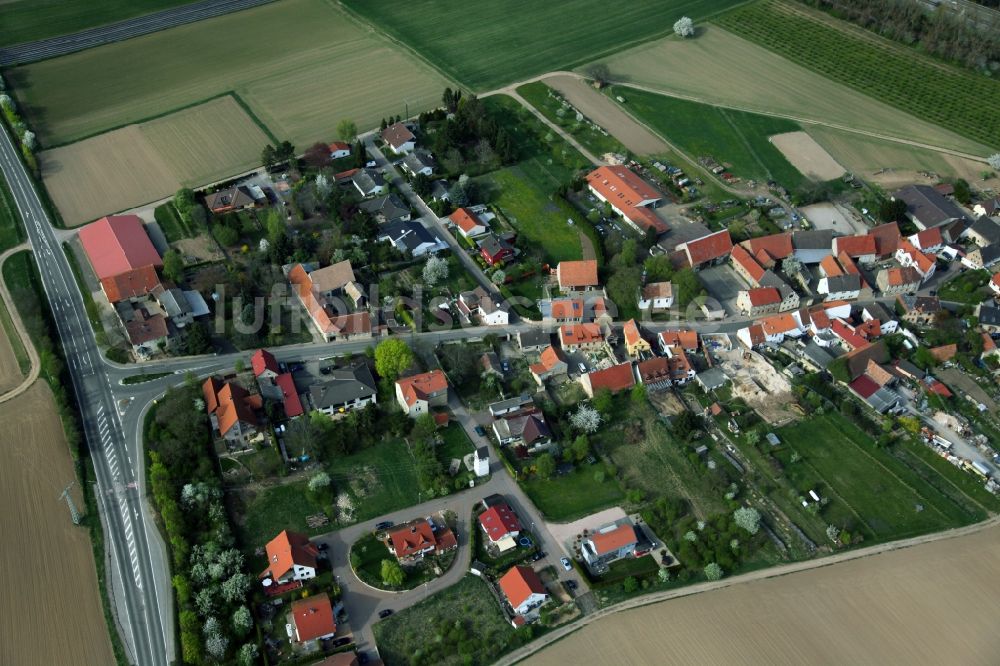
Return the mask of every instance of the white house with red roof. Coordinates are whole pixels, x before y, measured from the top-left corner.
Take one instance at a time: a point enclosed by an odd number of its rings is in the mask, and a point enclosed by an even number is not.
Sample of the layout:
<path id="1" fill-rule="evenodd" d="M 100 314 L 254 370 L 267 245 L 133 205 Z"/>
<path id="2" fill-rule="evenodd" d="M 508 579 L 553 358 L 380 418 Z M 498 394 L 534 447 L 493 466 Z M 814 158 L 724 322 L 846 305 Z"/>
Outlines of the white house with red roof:
<path id="1" fill-rule="evenodd" d="M 385 128 L 381 133 L 381 137 L 394 153 L 398 155 L 404 155 L 413 151 L 416 146 L 416 138 L 412 131 L 402 122 L 396 122 Z"/>
<path id="2" fill-rule="evenodd" d="M 1000 296 L 1000 272 L 996 272 L 992 277 L 991 281 L 989 285 L 992 291 Z"/>
<path id="3" fill-rule="evenodd" d="M 336 141 L 338 142 L 333 142 L 328 145 L 331 159 L 339 159 L 349 157 L 352 149 L 350 144 L 342 141 Z"/>
<path id="4" fill-rule="evenodd" d="M 316 576 L 318 549 L 305 535 L 285 530 L 265 545 L 268 566 L 258 577 L 265 581 L 265 585 L 287 583 L 293 581 L 309 580 Z"/>
<path id="5" fill-rule="evenodd" d="M 463 237 L 471 238 L 483 235 L 489 231 L 489 227 L 475 212 L 468 208 L 464 207 L 458 208 L 448 216 L 450 223 L 455 226 Z"/>
<path id="6" fill-rule="evenodd" d="M 622 558 L 635 556 L 638 540 L 634 526 L 629 519 L 625 518 L 611 524 L 603 526 L 592 533 L 582 541 L 580 549 L 584 560 L 591 566 L 602 567 Z"/>
<path id="7" fill-rule="evenodd" d="M 397 401 L 403 410 L 412 418 L 428 413 L 432 407 L 440 407 L 447 406 L 448 400 L 448 381 L 443 371 L 438 368 L 432 371 L 399 379 L 395 383 Z"/>
<path id="8" fill-rule="evenodd" d="M 728 257 L 733 249 L 733 244 L 728 230 L 722 230 L 678 245 L 676 250 L 684 255 L 689 266 L 696 268 L 705 264 L 716 263 Z"/>
<path id="9" fill-rule="evenodd" d="M 478 518 L 481 527 L 491 544 L 497 544 L 506 539 L 516 539 L 522 528 L 514 510 L 505 502 L 488 507 Z"/>
<path id="10" fill-rule="evenodd" d="M 330 598 L 326 593 L 322 593 L 292 602 L 290 609 L 290 613 L 293 637 L 296 643 L 302 643 L 331 638 L 336 634 L 337 627 Z"/>
<path id="11" fill-rule="evenodd" d="M 544 585 L 538 575 L 532 568 L 522 565 L 514 566 L 498 580 L 498 585 L 515 616 L 513 622 L 515 627 L 523 625 L 534 611 L 548 601 L 550 597 Z"/>
<path id="12" fill-rule="evenodd" d="M 899 244 L 895 257 L 902 267 L 914 267 L 925 282 L 928 279 L 934 274 L 936 266 L 936 257 L 926 254 L 917 248 L 908 240 L 902 240 Z"/>
<path id="13" fill-rule="evenodd" d="M 740 291 L 737 298 L 737 305 L 741 311 L 752 317 L 758 317 L 763 315 L 777 313 L 782 302 L 781 294 L 775 287 L 758 287 L 752 289 Z"/>
<path id="14" fill-rule="evenodd" d="M 280 367 L 276 359 L 272 353 L 265 349 L 258 349 L 251 357 L 251 365 L 255 376 L 259 381 L 261 378 L 274 379 L 281 373 Z"/>
<path id="15" fill-rule="evenodd" d="M 940 227 L 933 227 L 919 232 L 908 237 L 907 240 L 917 249 L 925 253 L 934 253 L 939 251 L 944 245 L 944 240 Z"/>

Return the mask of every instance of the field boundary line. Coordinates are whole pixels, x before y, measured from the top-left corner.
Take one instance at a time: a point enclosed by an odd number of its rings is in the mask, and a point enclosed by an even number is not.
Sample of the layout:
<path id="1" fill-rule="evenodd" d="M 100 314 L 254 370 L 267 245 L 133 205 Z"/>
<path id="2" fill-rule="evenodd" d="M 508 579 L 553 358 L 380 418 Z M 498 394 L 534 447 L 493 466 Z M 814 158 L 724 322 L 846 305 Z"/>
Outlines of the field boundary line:
<path id="1" fill-rule="evenodd" d="M 699 594 L 757 581 L 780 577 L 926 544 L 972 535 L 987 529 L 1000 526 L 1000 515 L 971 525 L 841 552 L 826 557 L 789 563 L 749 572 L 718 581 L 700 583 L 680 588 L 651 594 L 620 602 L 583 618 L 579 621 L 556 629 L 498 660 L 495 666 L 509 666 L 519 662 L 586 626 L 616 613 L 670 600 Z"/>
<path id="2" fill-rule="evenodd" d="M 5 281 L 0 278 L 0 292 L 13 325 L 28 356 L 30 369 L 27 375 L 20 384 L 0 396 L 0 403 L 6 402 L 20 395 L 29 389 L 38 377 L 40 372 L 40 361 L 38 353 L 31 341 L 20 315 L 15 305 L 13 298 Z M 30 251 L 28 243 L 21 243 L 0 254 L 0 273 L 6 260 L 15 254 L 24 251 Z M 12 346 L 15 341 L 11 340 Z"/>
<path id="3" fill-rule="evenodd" d="M 280 142 L 270 129 L 257 115 L 246 101 L 234 90 L 229 93 L 237 104 L 248 116 L 255 125 L 276 145 Z"/>

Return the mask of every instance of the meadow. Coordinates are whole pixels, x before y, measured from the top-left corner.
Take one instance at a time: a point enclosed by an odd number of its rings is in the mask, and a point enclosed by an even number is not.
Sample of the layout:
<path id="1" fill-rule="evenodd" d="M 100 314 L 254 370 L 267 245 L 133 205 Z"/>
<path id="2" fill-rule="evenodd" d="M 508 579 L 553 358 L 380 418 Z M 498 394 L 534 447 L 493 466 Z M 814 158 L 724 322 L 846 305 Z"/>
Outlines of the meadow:
<path id="1" fill-rule="evenodd" d="M 645 44 L 604 59 L 612 79 L 692 98 L 709 103 L 768 114 L 769 113 L 867 131 L 975 154 L 988 154 L 989 148 L 938 125 L 917 118 L 905 109 L 898 109 L 839 82 L 828 78 L 713 24 L 708 24 L 694 39 L 682 40 L 672 36 Z M 584 66 L 578 70 L 585 75 L 590 67 Z M 903 151 L 910 147 L 897 144 Z"/>
<path id="2" fill-rule="evenodd" d="M 972 72 L 945 64 L 864 30 L 794 4 L 773 0 L 767 0 L 743 5 L 714 19 L 717 24 L 823 76 L 844 84 L 886 103 L 987 145 L 1000 146 L 1000 115 L 994 111 L 1000 102 L 1000 82 Z"/>
<path id="3" fill-rule="evenodd" d="M 31 127 L 38 133 L 43 146 L 61 145 L 132 123 L 143 121 L 235 91 L 274 134 L 303 147 L 317 140 L 331 140 L 338 121 L 347 117 L 364 129 L 376 125 L 383 116 L 403 114 L 408 103 L 411 114 L 436 105 L 448 81 L 323 0 L 287 0 L 16 68 L 4 72 Z M 248 56 L 247 45 L 253 44 L 252 58 Z"/>
<path id="4" fill-rule="evenodd" d="M 569 0 L 557 3 L 510 0 L 501 3 L 488 0 L 472 0 L 461 3 L 443 3 L 436 0 L 344 0 L 345 6 L 431 62 L 448 76 L 477 91 L 487 90 L 553 70 L 569 68 L 670 32 L 675 21 L 684 15 L 699 19 L 732 7 L 738 0 L 638 0 L 614 6 L 614 20 L 604 20 L 609 6 L 600 0 Z"/>
<path id="5" fill-rule="evenodd" d="M 81 2 L 77 0 L 15 0 L 0 3 L 3 19 L 0 23 L 0 46 L 33 41 L 62 35 L 189 3 L 193 0 L 143 0 L 139 2 L 132 0 L 94 0 L 90 2 Z"/>
<path id="6" fill-rule="evenodd" d="M 762 115 L 736 111 L 624 87 L 614 86 L 609 93 L 613 96 L 620 95 L 627 99 L 625 107 L 635 116 L 693 158 L 711 156 L 721 163 L 729 165 L 730 173 L 743 178 L 761 181 L 774 180 L 788 189 L 794 189 L 803 184 L 805 179 L 768 140 L 768 136 L 800 130 L 800 126 L 792 121 Z"/>

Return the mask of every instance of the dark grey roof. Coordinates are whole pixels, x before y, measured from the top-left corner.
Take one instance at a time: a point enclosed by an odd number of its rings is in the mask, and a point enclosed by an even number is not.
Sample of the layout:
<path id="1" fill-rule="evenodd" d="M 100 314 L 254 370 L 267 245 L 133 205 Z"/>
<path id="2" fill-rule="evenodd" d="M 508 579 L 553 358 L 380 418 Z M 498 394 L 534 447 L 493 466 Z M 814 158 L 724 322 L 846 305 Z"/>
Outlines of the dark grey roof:
<path id="1" fill-rule="evenodd" d="M 206 205 L 210 209 L 229 207 L 235 208 L 252 205 L 255 201 L 249 188 L 241 185 L 242 186 L 234 186 L 218 192 L 206 195 L 205 200 Z"/>
<path id="2" fill-rule="evenodd" d="M 889 321 L 895 320 L 895 315 L 891 314 L 881 303 L 873 302 L 864 307 L 864 308 L 872 318 L 876 319 L 883 323 Z"/>
<path id="3" fill-rule="evenodd" d="M 980 255 L 982 259 L 983 266 L 987 267 L 1000 260 L 1000 243 L 992 244 L 980 249 Z"/>
<path id="4" fill-rule="evenodd" d="M 723 385 L 729 380 L 723 371 L 718 368 L 711 368 L 696 375 L 696 381 L 707 389 L 715 388 Z"/>
<path id="5" fill-rule="evenodd" d="M 530 347 L 545 346 L 551 344 L 551 334 L 539 328 L 532 328 L 518 332 L 518 342 L 521 347 Z"/>
<path id="6" fill-rule="evenodd" d="M 953 219 L 966 218 L 966 216 L 959 207 L 932 187 L 927 185 L 910 185 L 899 190 L 893 195 L 895 199 L 903 200 L 907 206 L 907 212 L 922 224 L 928 227 L 934 227 Z"/>
<path id="7" fill-rule="evenodd" d="M 447 180 L 441 179 L 433 181 L 431 191 L 431 195 L 434 200 L 449 200 L 450 196 L 449 193 L 450 185 Z"/>
<path id="8" fill-rule="evenodd" d="M 810 341 L 805 347 L 803 351 L 804 356 L 821 369 L 826 369 L 835 357 L 822 347 L 813 341 Z"/>
<path id="9" fill-rule="evenodd" d="M 378 240 L 389 240 L 398 246 L 402 246 L 407 251 L 412 252 L 421 246 L 427 244 L 436 244 L 437 240 L 419 222 L 397 220 L 379 227 Z"/>
<path id="10" fill-rule="evenodd" d="M 992 245 L 1000 243 L 1000 224 L 988 217 L 983 216 L 971 225 L 969 231 L 974 232 L 987 240 L 988 245 Z"/>
<path id="11" fill-rule="evenodd" d="M 403 162 L 411 172 L 416 172 L 426 167 L 433 169 L 437 167 L 436 162 L 433 157 L 429 152 L 421 150 L 417 150 L 404 157 Z"/>
<path id="12" fill-rule="evenodd" d="M 999 308 L 982 304 L 979 307 L 978 320 L 981 325 L 1000 326 L 1000 308 Z"/>
<path id="13" fill-rule="evenodd" d="M 504 249 L 512 249 L 512 245 L 504 239 L 498 237 L 494 234 L 490 234 L 477 241 L 478 246 L 484 249 L 492 256 L 494 256 Z"/>
<path id="14" fill-rule="evenodd" d="M 833 230 L 827 229 L 822 230 L 812 230 L 796 231 L 792 233 L 792 240 L 793 248 L 797 250 L 819 250 L 823 249 L 832 251 Z"/>
<path id="15" fill-rule="evenodd" d="M 827 287 L 829 293 L 859 291 L 861 287 L 861 281 L 860 276 L 852 274 L 827 277 Z"/>
<path id="16" fill-rule="evenodd" d="M 900 360 L 895 364 L 898 369 L 919 380 L 924 378 L 925 374 L 921 369 L 906 360 Z"/>
<path id="17" fill-rule="evenodd" d="M 884 413 L 898 404 L 898 395 L 893 391 L 884 387 L 880 387 L 873 393 L 864 400 L 879 413 Z"/>
<path id="18" fill-rule="evenodd" d="M 366 168 L 358 171 L 352 176 L 352 180 L 358 188 L 365 192 L 370 192 L 376 187 L 385 185 L 385 181 L 383 177 L 377 170 Z"/>
<path id="19" fill-rule="evenodd" d="M 489 450 L 488 446 L 481 446 L 476 449 L 476 455 L 480 460 L 489 459 Z"/>
<path id="20" fill-rule="evenodd" d="M 404 203 L 394 192 L 390 194 L 363 201 L 359 203 L 359 208 L 373 215 L 382 217 L 387 222 L 393 222 L 410 214 L 410 209 Z"/>
<path id="21" fill-rule="evenodd" d="M 376 394 L 376 383 L 367 365 L 360 364 L 351 367 L 335 369 L 315 383 L 310 385 L 308 391 L 313 406 L 318 409 L 333 407 L 353 400 L 371 397 Z"/>
<path id="22" fill-rule="evenodd" d="M 900 294 L 897 299 L 907 311 L 917 311 L 925 313 L 933 313 L 941 311 L 941 307 L 939 298 L 935 296 L 917 296 L 910 294 Z"/>

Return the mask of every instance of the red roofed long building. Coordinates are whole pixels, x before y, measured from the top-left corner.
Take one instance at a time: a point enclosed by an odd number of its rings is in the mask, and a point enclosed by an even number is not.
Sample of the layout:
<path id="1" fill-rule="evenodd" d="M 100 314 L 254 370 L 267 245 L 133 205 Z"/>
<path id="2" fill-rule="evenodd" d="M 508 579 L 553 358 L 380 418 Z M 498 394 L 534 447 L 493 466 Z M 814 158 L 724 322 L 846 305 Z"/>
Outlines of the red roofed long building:
<path id="1" fill-rule="evenodd" d="M 677 245 L 677 251 L 681 252 L 686 258 L 689 266 L 696 267 L 721 260 L 729 255 L 734 247 L 728 230 L 723 230 Z"/>
<path id="2" fill-rule="evenodd" d="M 581 551 L 585 560 L 592 565 L 605 565 L 617 559 L 634 556 L 638 542 L 634 526 L 627 519 L 618 523 L 602 527 L 581 542 Z"/>
<path id="3" fill-rule="evenodd" d="M 586 394 L 592 398 L 598 390 L 606 389 L 615 393 L 632 388 L 636 382 L 632 364 L 627 362 L 604 369 L 584 374 L 579 378 Z"/>
<path id="4" fill-rule="evenodd" d="M 149 238 L 140 217 L 133 215 L 105 217 L 81 229 L 79 235 L 82 246 L 108 298 L 112 303 L 142 297 L 150 293 L 159 283 L 155 269 L 162 267 L 162 260 Z"/>
<path id="5" fill-rule="evenodd" d="M 668 225 L 659 218 L 652 209 L 662 200 L 663 194 L 639 176 L 624 166 L 602 166 L 589 173 L 586 178 L 590 191 L 599 199 L 609 204 L 614 211 L 640 232 L 645 233 L 650 230 L 658 234 L 666 233 L 669 229 Z"/>
<path id="6" fill-rule="evenodd" d="M 290 613 L 294 630 L 296 642 L 302 643 L 314 640 L 329 638 L 336 634 L 336 624 L 330 599 L 326 593 L 322 593 L 292 602 Z"/>

